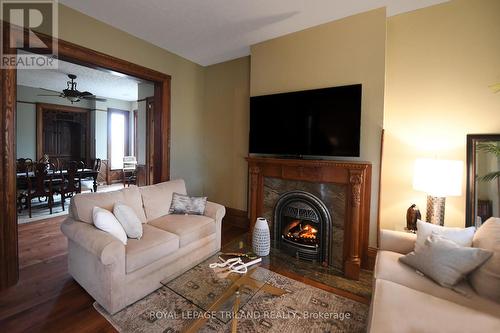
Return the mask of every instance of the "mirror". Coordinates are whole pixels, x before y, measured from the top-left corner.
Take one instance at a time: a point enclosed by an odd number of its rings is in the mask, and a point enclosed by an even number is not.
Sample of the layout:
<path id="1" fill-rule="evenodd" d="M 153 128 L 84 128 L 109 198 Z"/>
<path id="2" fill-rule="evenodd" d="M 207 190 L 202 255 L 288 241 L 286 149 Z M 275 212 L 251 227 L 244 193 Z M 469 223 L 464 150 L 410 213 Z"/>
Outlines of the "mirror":
<path id="1" fill-rule="evenodd" d="M 466 210 L 466 226 L 474 226 L 478 227 L 491 216 L 500 217 L 500 134 L 472 134 L 467 136 L 467 187 Z"/>

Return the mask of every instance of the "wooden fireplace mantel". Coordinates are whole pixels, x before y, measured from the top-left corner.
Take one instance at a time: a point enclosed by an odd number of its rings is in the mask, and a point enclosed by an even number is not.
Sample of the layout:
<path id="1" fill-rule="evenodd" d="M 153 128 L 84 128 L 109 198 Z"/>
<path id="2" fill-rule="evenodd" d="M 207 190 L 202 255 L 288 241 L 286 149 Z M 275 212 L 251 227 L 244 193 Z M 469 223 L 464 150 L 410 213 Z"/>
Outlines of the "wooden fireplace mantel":
<path id="1" fill-rule="evenodd" d="M 346 184 L 347 204 L 345 217 L 343 258 L 344 262 L 344 273 L 347 278 L 358 279 L 361 266 L 367 265 L 371 180 L 371 164 L 364 162 L 286 159 L 259 157 L 247 157 L 249 169 L 250 194 L 249 198 L 250 230 L 252 234 L 256 218 L 262 214 L 264 197 L 264 177 L 324 183 Z"/>

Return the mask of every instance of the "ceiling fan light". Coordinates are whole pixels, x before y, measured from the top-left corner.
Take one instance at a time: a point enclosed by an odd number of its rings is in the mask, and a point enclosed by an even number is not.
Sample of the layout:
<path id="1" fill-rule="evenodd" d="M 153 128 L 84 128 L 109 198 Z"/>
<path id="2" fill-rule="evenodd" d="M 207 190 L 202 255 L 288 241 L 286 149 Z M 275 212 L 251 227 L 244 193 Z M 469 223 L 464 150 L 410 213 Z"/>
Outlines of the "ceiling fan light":
<path id="1" fill-rule="evenodd" d="M 72 103 L 81 101 L 80 100 L 80 98 L 76 96 L 66 96 L 66 98 Z"/>

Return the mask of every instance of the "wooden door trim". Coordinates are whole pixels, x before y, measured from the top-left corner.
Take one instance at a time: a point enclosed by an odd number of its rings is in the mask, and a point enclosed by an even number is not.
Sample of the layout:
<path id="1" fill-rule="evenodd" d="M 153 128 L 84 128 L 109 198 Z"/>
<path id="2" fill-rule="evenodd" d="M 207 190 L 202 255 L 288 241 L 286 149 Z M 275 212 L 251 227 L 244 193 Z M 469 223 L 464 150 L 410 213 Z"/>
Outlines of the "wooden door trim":
<path id="1" fill-rule="evenodd" d="M 0 226 L 0 291 L 16 283 L 18 279 L 17 221 L 16 200 L 15 129 L 16 109 L 16 69 L 0 69 L 0 100 L 1 106 L 0 123 L 3 133 L 0 137 L 0 174 L 4 175 L 0 178 L 0 218 L 2 222 Z M 54 42 L 58 44 L 58 55 L 59 59 L 110 72 L 117 72 L 154 83 L 155 105 L 155 114 L 158 118 L 158 125 L 161 130 L 157 131 L 155 142 L 161 142 L 161 153 L 158 159 L 158 163 L 161 170 L 154 182 L 167 181 L 170 177 L 170 85 L 171 77 L 166 74 L 93 50 L 39 33 L 35 37 L 47 44 Z M 24 29 L 18 29 L 6 22 L 0 22 L 3 26 L 3 42 L 4 50 L 9 50 L 10 36 L 24 41 Z M 29 34 L 29 38 L 33 38 L 33 34 Z"/>
<path id="2" fill-rule="evenodd" d="M 133 150 L 132 152 L 135 157 L 138 158 L 138 152 L 137 147 L 138 137 L 137 133 L 138 129 L 138 110 L 136 109 L 132 111 L 133 113 L 133 131 L 134 135 L 133 142 Z"/>
<path id="3" fill-rule="evenodd" d="M 87 140 L 90 140 L 90 109 L 72 106 L 44 103 L 36 103 L 36 159 L 39 160 L 43 157 L 43 145 L 44 141 L 43 130 L 44 126 L 43 121 L 43 113 L 47 110 L 64 112 L 85 113 L 87 114 L 86 119 L 86 134 Z M 87 164 L 90 160 L 90 148 L 86 150 L 85 157 Z"/>
<path id="4" fill-rule="evenodd" d="M 155 137 L 151 138 L 150 132 L 149 130 L 150 126 L 150 122 L 155 119 L 155 105 L 153 97 L 147 97 L 145 100 L 145 104 L 146 134 L 146 150 L 145 154 L 146 176 L 146 184 L 151 185 L 151 176 L 150 174 L 151 170 L 150 166 L 151 156 L 149 155 L 153 154 L 153 156 L 160 156 L 161 152 L 157 146 L 158 142 L 155 141 Z M 158 173 L 161 173 L 161 169 L 158 168 L 157 164 L 153 164 L 153 183 L 154 183 Z M 153 115 L 149 109 L 149 104 L 153 104 Z M 156 126 L 157 122 L 154 122 L 154 134 L 157 130 Z M 152 138 L 153 144 L 153 153 L 151 150 L 151 140 Z"/>

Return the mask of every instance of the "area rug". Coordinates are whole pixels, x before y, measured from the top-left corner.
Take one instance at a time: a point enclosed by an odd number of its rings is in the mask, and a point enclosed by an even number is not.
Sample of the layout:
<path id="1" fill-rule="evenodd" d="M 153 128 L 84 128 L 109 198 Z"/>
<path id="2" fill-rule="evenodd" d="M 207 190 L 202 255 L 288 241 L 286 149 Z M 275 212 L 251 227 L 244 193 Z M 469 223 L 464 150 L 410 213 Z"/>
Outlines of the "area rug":
<path id="1" fill-rule="evenodd" d="M 299 259 L 290 255 L 275 247 L 272 239 L 271 242 L 271 251 L 269 256 L 263 258 L 263 262 L 277 271 L 283 270 L 337 289 L 343 290 L 356 295 L 360 296 L 370 302 L 373 285 L 373 272 L 362 269 L 360 271 L 359 280 L 352 280 L 345 277 L 342 271 L 330 266 L 326 267 L 309 261 Z M 252 251 L 252 244 L 248 242 L 251 237 L 247 234 L 243 234 L 224 246 L 224 252 L 247 252 Z"/>
<path id="2" fill-rule="evenodd" d="M 232 320 L 237 319 L 237 332 L 365 332 L 368 312 L 368 306 L 355 301 L 305 284 L 260 267 L 251 272 L 251 278 L 262 282 L 262 286 L 257 287 L 241 286 L 240 291 L 240 304 L 238 313 L 232 312 L 235 296 L 231 297 L 214 312 L 209 307 L 230 285 L 231 281 L 220 278 L 208 268 L 208 260 L 190 270 L 149 295 L 114 315 L 110 315 L 95 302 L 94 307 L 120 332 L 184 332 L 201 317 L 205 319 L 199 332 L 231 332 Z M 276 296 L 269 292 L 267 286 L 276 287 L 285 291 L 284 295 Z"/>

